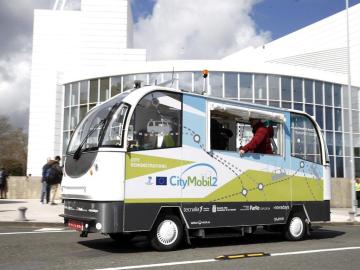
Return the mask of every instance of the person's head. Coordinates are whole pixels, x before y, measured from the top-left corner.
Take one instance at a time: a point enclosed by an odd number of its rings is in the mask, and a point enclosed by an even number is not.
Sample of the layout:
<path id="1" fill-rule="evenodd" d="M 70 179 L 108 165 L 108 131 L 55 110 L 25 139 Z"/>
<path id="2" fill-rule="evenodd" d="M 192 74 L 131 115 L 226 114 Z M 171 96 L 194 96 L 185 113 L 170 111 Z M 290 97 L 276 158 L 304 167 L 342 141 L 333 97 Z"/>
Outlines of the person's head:
<path id="1" fill-rule="evenodd" d="M 255 118 L 249 118 L 249 120 L 251 127 L 253 127 L 257 125 L 260 121 L 259 119 Z"/>
<path id="2" fill-rule="evenodd" d="M 60 162 L 61 159 L 60 156 L 55 156 L 55 160 L 59 162 Z"/>

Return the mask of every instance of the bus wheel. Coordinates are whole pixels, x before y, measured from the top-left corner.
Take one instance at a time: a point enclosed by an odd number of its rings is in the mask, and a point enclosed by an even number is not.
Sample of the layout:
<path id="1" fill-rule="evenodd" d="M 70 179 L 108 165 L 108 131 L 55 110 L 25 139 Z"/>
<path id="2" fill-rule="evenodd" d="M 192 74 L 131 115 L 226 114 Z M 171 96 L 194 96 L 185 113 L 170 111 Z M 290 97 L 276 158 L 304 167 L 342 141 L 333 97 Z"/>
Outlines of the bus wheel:
<path id="1" fill-rule="evenodd" d="M 290 216 L 289 220 L 286 226 L 285 233 L 285 237 L 287 240 L 294 241 L 302 240 L 304 237 L 306 233 L 306 224 L 303 217 L 299 216 L 301 215 L 293 214 L 295 215 Z"/>
<path id="2" fill-rule="evenodd" d="M 150 234 L 150 242 L 153 248 L 159 251 L 166 251 L 173 250 L 177 248 L 181 242 L 183 238 L 183 228 L 182 224 L 180 220 L 177 216 L 171 215 L 168 215 L 158 218 Z"/>

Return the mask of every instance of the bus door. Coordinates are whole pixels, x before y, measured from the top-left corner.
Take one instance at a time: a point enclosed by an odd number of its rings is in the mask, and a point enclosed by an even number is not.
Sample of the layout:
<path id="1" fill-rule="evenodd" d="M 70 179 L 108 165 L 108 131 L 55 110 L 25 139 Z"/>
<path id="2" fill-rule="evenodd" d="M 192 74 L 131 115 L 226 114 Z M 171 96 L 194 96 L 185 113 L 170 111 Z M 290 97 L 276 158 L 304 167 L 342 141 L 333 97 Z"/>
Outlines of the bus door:
<path id="1" fill-rule="evenodd" d="M 179 179 L 183 162 L 181 151 L 182 101 L 182 94 L 163 91 L 156 91 L 148 94 L 141 99 L 135 108 L 130 120 L 130 124 L 128 130 L 128 152 L 126 156 L 125 195 L 125 218 L 124 231 L 143 230 L 149 230 L 161 208 L 174 205 L 181 206 L 178 202 L 181 197 L 181 192 Z M 138 221 L 141 216 L 141 222 Z"/>

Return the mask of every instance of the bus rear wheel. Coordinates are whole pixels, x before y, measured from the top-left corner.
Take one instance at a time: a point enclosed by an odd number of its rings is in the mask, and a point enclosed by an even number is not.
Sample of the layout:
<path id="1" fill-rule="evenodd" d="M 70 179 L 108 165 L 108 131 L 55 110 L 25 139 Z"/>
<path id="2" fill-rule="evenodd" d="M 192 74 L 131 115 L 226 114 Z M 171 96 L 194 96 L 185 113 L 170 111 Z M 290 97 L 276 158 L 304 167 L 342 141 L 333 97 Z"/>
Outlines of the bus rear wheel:
<path id="1" fill-rule="evenodd" d="M 287 224 L 286 225 L 284 234 L 286 239 L 291 241 L 295 241 L 302 240 L 304 237 L 306 233 L 306 224 L 304 219 L 301 215 L 295 214 L 291 216 L 290 217 Z"/>
<path id="2" fill-rule="evenodd" d="M 175 250 L 179 246 L 182 241 L 183 237 L 183 226 L 180 220 L 177 216 L 173 215 L 164 215 L 166 216 L 159 217 L 154 225 L 154 226 L 150 233 L 150 241 L 151 245 L 155 250 L 162 251 L 166 251 Z"/>

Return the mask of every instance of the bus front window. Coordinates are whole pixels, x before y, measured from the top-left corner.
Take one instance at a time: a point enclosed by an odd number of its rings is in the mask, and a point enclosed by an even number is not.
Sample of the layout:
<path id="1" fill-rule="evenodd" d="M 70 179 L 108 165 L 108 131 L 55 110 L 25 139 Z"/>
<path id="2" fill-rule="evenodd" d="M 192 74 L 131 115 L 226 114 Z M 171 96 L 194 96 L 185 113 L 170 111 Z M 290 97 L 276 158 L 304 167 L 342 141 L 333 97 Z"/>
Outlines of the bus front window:
<path id="1" fill-rule="evenodd" d="M 115 99 L 114 101 L 99 106 L 89 113 L 81 123 L 79 124 L 74 133 L 68 148 L 68 153 L 71 154 L 75 153 L 77 151 L 81 150 L 83 151 L 97 148 L 99 143 L 99 137 L 101 134 L 101 130 L 105 123 L 106 119 L 114 106 L 118 106 Z"/>
<path id="2" fill-rule="evenodd" d="M 113 116 L 108 126 L 107 127 L 103 141 L 101 146 L 105 146 L 112 147 L 110 146 L 121 147 L 123 144 L 123 136 L 126 117 L 127 113 L 129 109 L 129 106 L 125 104 L 122 104 L 115 114 Z"/>

